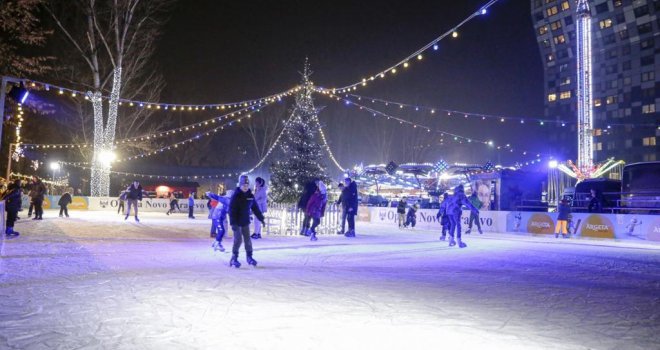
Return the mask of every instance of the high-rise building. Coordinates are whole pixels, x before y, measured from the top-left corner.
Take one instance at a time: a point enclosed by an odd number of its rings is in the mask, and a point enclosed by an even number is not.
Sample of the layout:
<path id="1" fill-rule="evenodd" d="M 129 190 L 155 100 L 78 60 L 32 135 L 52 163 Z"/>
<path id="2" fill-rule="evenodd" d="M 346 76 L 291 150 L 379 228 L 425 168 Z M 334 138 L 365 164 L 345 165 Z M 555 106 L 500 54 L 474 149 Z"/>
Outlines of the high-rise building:
<path id="1" fill-rule="evenodd" d="M 592 22 L 593 111 L 594 115 L 594 161 L 601 162 L 612 157 L 623 160 L 628 163 L 660 160 L 658 143 L 660 135 L 660 24 L 660 0 L 589 0 Z M 549 136 L 558 157 L 575 160 L 577 156 L 577 138 L 576 131 L 577 111 L 576 10 L 577 0 L 531 0 L 531 13 L 545 71 L 545 117 L 567 122 L 565 127 L 553 129 Z"/>

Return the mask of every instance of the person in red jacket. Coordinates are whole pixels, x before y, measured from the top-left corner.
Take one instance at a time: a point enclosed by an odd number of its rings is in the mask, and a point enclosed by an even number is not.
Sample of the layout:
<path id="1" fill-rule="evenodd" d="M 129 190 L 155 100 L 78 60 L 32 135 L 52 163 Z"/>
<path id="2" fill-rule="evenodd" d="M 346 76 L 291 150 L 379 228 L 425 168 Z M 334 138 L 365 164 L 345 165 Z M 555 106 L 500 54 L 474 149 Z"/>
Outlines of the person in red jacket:
<path id="1" fill-rule="evenodd" d="M 306 214 L 313 219 L 313 223 L 311 229 L 311 236 L 310 241 L 317 241 L 316 233 L 316 229 L 320 223 L 320 218 L 324 216 L 324 213 L 327 201 L 327 190 L 325 185 L 321 180 L 316 180 L 317 189 L 312 195 L 307 204 L 306 209 Z"/>

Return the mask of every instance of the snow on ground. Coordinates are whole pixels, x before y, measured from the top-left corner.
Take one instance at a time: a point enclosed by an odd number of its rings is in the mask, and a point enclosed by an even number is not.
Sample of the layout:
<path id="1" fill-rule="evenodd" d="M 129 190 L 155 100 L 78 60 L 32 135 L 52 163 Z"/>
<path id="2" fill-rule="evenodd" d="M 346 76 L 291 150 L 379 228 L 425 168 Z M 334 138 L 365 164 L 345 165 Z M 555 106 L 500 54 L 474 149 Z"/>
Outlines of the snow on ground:
<path id="1" fill-rule="evenodd" d="M 185 214 L 170 216 L 158 213 L 144 213 L 140 224 L 106 212 L 73 212 L 70 219 L 57 219 L 55 211 L 47 211 L 44 221 L 20 220 L 15 228 L 23 234 L 18 238 L 4 241 L 0 263 L 0 349 L 441 349 L 660 349 L 660 246 L 598 241 L 556 240 L 552 237 L 525 237 L 502 234 L 470 235 L 465 240 L 470 247 L 462 249 L 437 241 L 437 233 L 426 231 L 401 231 L 396 228 L 359 223 L 357 239 L 323 235 L 315 244 L 302 237 L 270 236 L 254 243 L 259 267 L 228 268 L 229 253 L 211 252 L 207 219 L 188 220 Z"/>

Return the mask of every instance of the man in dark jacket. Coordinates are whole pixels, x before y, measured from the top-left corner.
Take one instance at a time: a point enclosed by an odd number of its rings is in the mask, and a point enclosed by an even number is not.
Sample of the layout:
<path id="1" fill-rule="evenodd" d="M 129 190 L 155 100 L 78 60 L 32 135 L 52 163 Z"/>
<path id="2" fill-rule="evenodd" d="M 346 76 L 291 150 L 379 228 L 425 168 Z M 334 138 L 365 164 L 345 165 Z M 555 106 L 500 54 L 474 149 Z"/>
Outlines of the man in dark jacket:
<path id="1" fill-rule="evenodd" d="M 238 268 L 241 264 L 237 260 L 239 254 L 239 250 L 243 240 L 245 241 L 245 248 L 247 257 L 246 260 L 249 265 L 257 266 L 257 261 L 253 259 L 252 255 L 253 251 L 249 228 L 251 211 L 263 225 L 265 219 L 256 202 L 254 196 L 249 188 L 249 180 L 247 175 L 242 175 L 239 179 L 239 186 L 234 192 L 229 205 L 229 221 L 233 231 L 234 237 L 230 267 L 234 267 Z"/>
<path id="2" fill-rule="evenodd" d="M 344 235 L 345 233 L 345 226 L 347 218 L 347 213 L 343 208 L 343 204 L 342 207 L 341 228 L 337 233 L 338 234 Z M 340 194 L 338 199 L 336 202 L 337 205 L 341 205 L 343 202 L 343 190 L 345 187 L 343 183 L 339 183 L 338 186 L 339 191 L 340 189 Z"/>
<path id="3" fill-rule="evenodd" d="M 344 181 L 345 188 L 342 191 L 342 208 L 345 213 L 347 218 L 349 230 L 345 234 L 346 237 L 355 237 L 355 216 L 357 213 L 358 207 L 358 203 L 357 184 L 349 178 L 347 177 Z"/>
<path id="4" fill-rule="evenodd" d="M 22 202 L 21 180 L 17 179 L 11 184 L 9 186 L 2 199 L 5 200 L 5 209 L 7 213 L 6 226 L 6 235 L 10 238 L 18 236 L 20 233 L 13 230 L 15 222 L 17 218 L 18 212 L 21 208 Z"/>
<path id="5" fill-rule="evenodd" d="M 300 199 L 299 198 L 298 207 L 304 214 L 304 218 L 303 220 L 300 234 L 308 236 L 310 235 L 309 231 L 311 223 L 311 217 L 306 214 L 306 210 L 307 206 L 309 200 L 316 190 L 316 181 L 319 179 L 314 179 L 316 180 L 311 181 L 306 184 Z"/>
<path id="6" fill-rule="evenodd" d="M 397 205 L 398 223 L 398 228 L 403 228 L 405 223 L 405 218 L 407 203 L 407 197 L 405 196 L 401 198 Z"/>
<path id="7" fill-rule="evenodd" d="M 32 220 L 42 220 L 43 212 L 43 203 L 46 192 L 46 188 L 42 181 L 38 177 L 34 176 L 32 191 L 32 197 L 31 199 L 34 205 L 35 216 Z"/>
<path id="8" fill-rule="evenodd" d="M 125 219 L 126 221 L 130 215 L 132 205 L 134 207 L 135 221 L 139 223 L 138 212 L 138 201 L 142 201 L 142 188 L 138 181 L 135 181 L 127 188 L 126 193 L 127 209 Z"/>
<path id="9" fill-rule="evenodd" d="M 69 216 L 68 211 L 67 205 L 68 207 L 68 204 L 72 203 L 72 198 L 69 192 L 65 192 L 60 198 L 58 204 L 60 207 L 59 217 L 62 217 L 64 213 L 68 219 Z"/>

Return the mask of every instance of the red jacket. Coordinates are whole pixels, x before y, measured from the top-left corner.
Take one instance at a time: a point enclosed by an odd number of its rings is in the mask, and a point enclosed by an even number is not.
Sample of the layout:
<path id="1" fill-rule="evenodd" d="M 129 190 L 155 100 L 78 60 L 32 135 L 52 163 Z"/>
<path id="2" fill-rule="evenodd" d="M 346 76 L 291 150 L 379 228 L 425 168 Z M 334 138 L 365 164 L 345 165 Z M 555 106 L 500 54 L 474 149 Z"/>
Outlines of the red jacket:
<path id="1" fill-rule="evenodd" d="M 317 190 L 311 197 L 308 202 L 306 208 L 306 214 L 314 218 L 319 218 L 323 217 L 327 201 L 327 197 L 326 194 L 322 194 Z"/>

